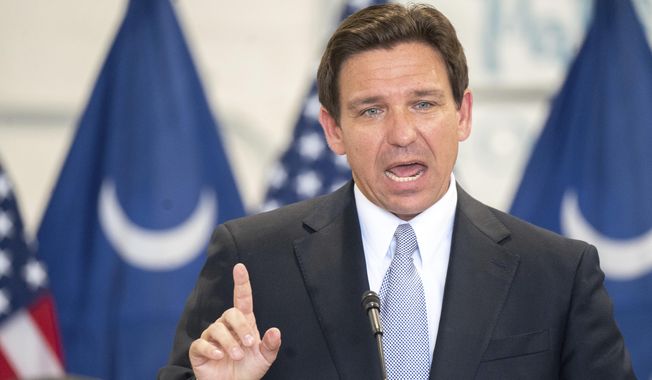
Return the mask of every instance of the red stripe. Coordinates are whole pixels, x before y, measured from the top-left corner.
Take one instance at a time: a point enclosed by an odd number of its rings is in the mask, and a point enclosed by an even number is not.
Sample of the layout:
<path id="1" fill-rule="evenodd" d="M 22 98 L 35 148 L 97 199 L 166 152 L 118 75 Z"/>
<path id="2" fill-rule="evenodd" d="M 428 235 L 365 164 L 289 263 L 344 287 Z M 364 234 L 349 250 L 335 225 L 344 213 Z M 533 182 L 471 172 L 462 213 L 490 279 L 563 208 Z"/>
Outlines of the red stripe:
<path id="1" fill-rule="evenodd" d="M 54 310 L 53 302 L 51 296 L 48 294 L 40 297 L 29 307 L 29 312 L 34 322 L 38 327 L 51 349 L 56 355 L 63 368 L 63 353 L 59 331 Z"/>
<path id="2" fill-rule="evenodd" d="M 2 349 L 2 347 L 0 347 L 0 380 L 13 380 L 17 379 L 16 373 L 6 358 L 4 353 Z"/>

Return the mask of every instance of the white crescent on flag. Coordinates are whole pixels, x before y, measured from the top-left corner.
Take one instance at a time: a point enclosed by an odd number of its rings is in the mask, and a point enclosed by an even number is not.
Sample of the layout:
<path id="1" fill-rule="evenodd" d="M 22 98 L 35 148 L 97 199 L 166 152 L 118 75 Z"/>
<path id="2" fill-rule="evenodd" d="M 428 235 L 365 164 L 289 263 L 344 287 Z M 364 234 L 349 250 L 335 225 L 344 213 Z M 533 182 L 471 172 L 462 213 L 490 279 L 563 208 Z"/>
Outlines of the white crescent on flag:
<path id="1" fill-rule="evenodd" d="M 98 203 L 100 225 L 108 240 L 123 259 L 130 264 L 144 270 L 168 271 L 181 267 L 194 259 L 207 243 L 215 223 L 217 211 L 217 202 L 213 190 L 205 189 L 201 192 L 198 204 L 192 215 L 184 222 L 170 229 L 160 230 L 147 229 L 137 225 L 130 220 L 120 205 L 117 196 L 114 181 L 106 179 L 102 182 Z"/>
<path id="2" fill-rule="evenodd" d="M 607 277 L 616 280 L 633 280 L 652 271 L 652 229 L 638 237 L 631 239 L 611 239 L 598 232 L 583 216 L 579 207 L 577 194 L 573 191 L 567 191 L 564 195 L 561 206 L 561 228 L 564 235 L 574 238 L 585 240 L 594 245 L 598 248 L 602 268 Z"/>

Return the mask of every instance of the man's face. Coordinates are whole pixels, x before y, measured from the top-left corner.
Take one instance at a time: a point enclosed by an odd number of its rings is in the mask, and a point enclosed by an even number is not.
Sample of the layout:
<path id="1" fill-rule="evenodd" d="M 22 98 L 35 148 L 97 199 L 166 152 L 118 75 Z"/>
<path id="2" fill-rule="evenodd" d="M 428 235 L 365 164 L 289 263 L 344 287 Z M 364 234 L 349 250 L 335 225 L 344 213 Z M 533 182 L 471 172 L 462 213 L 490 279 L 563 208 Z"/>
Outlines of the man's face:
<path id="1" fill-rule="evenodd" d="M 409 220 L 438 201 L 448 189 L 451 174 L 458 152 L 458 143 L 469 137 L 471 126 L 472 94 L 466 90 L 460 108 L 456 107 L 444 62 L 437 51 L 423 42 L 400 43 L 391 49 L 377 49 L 353 55 L 343 63 L 338 79 L 341 113 L 339 123 L 322 107 L 320 117 L 329 145 L 336 154 L 346 154 L 357 185 L 369 200 L 405 220 Z"/>

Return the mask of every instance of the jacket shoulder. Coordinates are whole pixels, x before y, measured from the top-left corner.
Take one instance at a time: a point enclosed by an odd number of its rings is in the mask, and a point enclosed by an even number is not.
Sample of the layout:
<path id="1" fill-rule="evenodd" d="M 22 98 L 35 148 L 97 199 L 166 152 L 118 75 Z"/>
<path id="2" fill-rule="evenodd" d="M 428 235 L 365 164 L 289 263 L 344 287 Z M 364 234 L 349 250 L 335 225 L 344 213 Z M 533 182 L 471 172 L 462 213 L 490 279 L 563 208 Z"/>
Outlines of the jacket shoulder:
<path id="1" fill-rule="evenodd" d="M 269 241 L 275 241 L 279 239 L 292 240 L 314 231 L 329 223 L 334 219 L 338 217 L 347 209 L 354 205 L 353 184 L 349 182 L 335 192 L 285 206 L 273 210 L 239 218 L 228 221 L 223 224 L 224 228 L 233 236 L 237 238 L 248 238 L 252 241 L 262 242 Z"/>
<path id="2" fill-rule="evenodd" d="M 470 196 L 460 188 L 458 192 L 459 211 L 464 214 L 476 227 L 499 244 L 522 257 L 550 258 L 554 261 L 561 261 L 577 263 L 586 251 L 595 251 L 595 247 L 584 241 L 568 238 L 557 233 L 535 225 L 512 215 L 487 205 Z"/>

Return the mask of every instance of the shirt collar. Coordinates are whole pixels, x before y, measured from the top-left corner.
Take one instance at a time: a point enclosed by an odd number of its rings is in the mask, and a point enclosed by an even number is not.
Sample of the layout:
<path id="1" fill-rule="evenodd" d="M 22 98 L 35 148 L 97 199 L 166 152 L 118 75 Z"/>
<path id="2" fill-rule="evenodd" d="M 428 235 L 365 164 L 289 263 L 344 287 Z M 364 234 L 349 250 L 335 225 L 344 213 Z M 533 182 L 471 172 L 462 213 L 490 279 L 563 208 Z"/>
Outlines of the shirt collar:
<path id="1" fill-rule="evenodd" d="M 409 221 L 416 234 L 422 261 L 429 261 L 428 256 L 435 253 L 438 245 L 447 237 L 451 237 L 457 201 L 457 194 L 454 175 L 452 173 L 448 190 L 440 200 Z M 362 237 L 369 245 L 371 252 L 366 253 L 372 257 L 381 260 L 387 254 L 395 231 L 398 225 L 406 222 L 391 213 L 372 203 L 359 189 L 355 184 L 354 193 Z"/>

